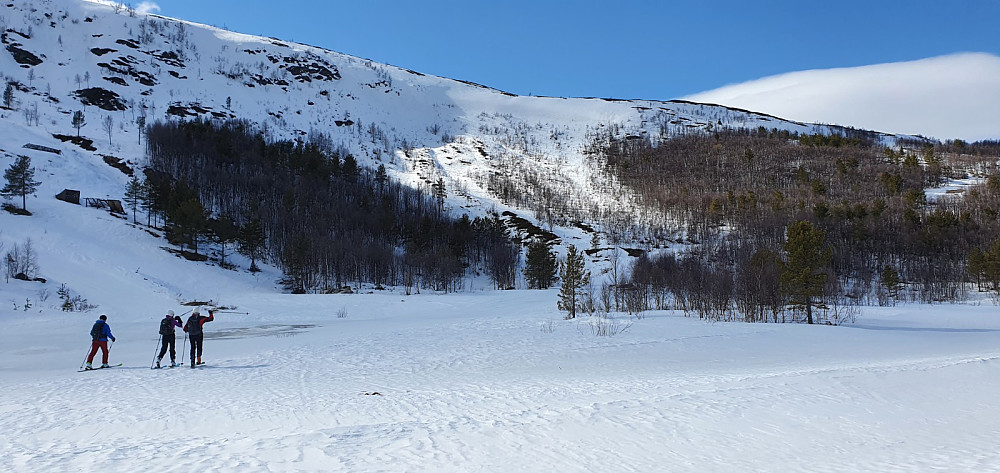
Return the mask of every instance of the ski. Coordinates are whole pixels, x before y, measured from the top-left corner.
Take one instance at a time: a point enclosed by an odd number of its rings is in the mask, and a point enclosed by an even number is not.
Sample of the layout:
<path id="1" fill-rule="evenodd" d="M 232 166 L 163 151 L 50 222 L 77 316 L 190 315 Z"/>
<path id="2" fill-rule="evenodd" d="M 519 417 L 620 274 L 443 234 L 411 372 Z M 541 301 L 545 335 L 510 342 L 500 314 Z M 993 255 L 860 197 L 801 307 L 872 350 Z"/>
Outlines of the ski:
<path id="1" fill-rule="evenodd" d="M 102 367 L 100 366 L 92 368 L 86 368 L 78 370 L 78 372 L 90 371 L 94 371 L 107 368 L 111 368 L 118 367 L 122 366 L 123 363 L 119 363 L 117 364 L 111 365 L 107 367 Z"/>

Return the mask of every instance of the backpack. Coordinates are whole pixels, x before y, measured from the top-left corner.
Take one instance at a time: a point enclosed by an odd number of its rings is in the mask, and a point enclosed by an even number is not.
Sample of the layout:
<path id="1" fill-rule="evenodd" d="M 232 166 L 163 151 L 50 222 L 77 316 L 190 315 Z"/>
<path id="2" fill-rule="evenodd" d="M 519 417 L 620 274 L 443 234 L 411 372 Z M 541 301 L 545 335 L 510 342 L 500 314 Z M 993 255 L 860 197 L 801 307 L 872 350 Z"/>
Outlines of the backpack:
<path id="1" fill-rule="evenodd" d="M 173 328 L 173 324 L 174 320 L 171 318 L 165 318 L 161 320 L 159 331 L 159 334 L 164 335 L 170 335 L 174 334 Z"/>
<path id="2" fill-rule="evenodd" d="M 104 322 L 99 320 L 94 325 L 90 333 L 94 341 L 98 341 L 104 334 Z"/>
<path id="3" fill-rule="evenodd" d="M 183 329 L 191 335 L 200 335 L 202 332 L 201 321 L 204 317 L 197 315 L 192 314 L 187 321 Z"/>

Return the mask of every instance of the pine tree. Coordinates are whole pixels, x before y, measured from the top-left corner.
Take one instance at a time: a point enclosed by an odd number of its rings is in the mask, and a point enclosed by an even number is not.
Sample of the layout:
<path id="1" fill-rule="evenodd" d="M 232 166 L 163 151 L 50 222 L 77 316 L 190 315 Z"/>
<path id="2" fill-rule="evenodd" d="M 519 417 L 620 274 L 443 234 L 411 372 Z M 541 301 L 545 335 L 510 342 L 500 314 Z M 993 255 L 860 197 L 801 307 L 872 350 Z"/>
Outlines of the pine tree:
<path id="1" fill-rule="evenodd" d="M 73 113 L 72 120 L 72 125 L 77 131 L 77 137 L 81 136 L 80 135 L 80 128 L 86 125 L 85 117 L 82 111 L 78 110 Z"/>
<path id="2" fill-rule="evenodd" d="M 147 214 L 147 226 L 151 226 L 152 222 L 152 215 L 155 209 L 154 207 L 153 184 L 148 179 L 143 181 L 142 182 L 142 189 L 140 205 L 141 209 Z"/>
<path id="3" fill-rule="evenodd" d="M 19 156 L 16 162 L 7 169 L 4 174 L 7 184 L 0 190 L 0 194 L 7 197 L 22 196 L 22 210 L 26 212 L 26 195 L 35 192 L 40 182 L 34 180 L 35 169 L 31 165 L 30 157 L 25 156 Z"/>
<path id="4" fill-rule="evenodd" d="M 341 168 L 341 171 L 344 177 L 352 180 L 357 177 L 359 171 L 359 167 L 356 159 L 353 155 L 349 154 L 344 158 Z"/>
<path id="5" fill-rule="evenodd" d="M 883 270 L 880 279 L 880 281 L 887 291 L 889 297 L 895 300 L 898 296 L 898 292 L 902 287 L 902 283 L 898 271 L 887 265 Z"/>
<path id="6" fill-rule="evenodd" d="M 312 271 L 310 267 L 311 241 L 304 235 L 298 235 L 285 247 L 281 257 L 281 261 L 285 277 L 282 282 L 289 291 L 294 294 L 305 294 L 308 287 L 312 286 Z"/>
<path id="7" fill-rule="evenodd" d="M 256 264 L 256 260 L 261 258 L 264 254 L 266 242 L 266 237 L 260 218 L 253 218 L 248 223 L 241 227 L 237 239 L 240 253 L 250 258 L 251 260 L 250 272 L 256 272 L 260 270 Z"/>
<path id="8" fill-rule="evenodd" d="M 176 231 L 182 239 L 187 241 L 189 246 L 197 256 L 198 253 L 198 244 L 199 236 L 207 229 L 207 213 L 203 205 L 197 196 L 192 196 L 179 204 L 170 215 L 171 219 Z"/>
<path id="9" fill-rule="evenodd" d="M 10 109 L 13 103 L 13 87 L 12 83 L 8 82 L 4 91 L 3 95 L 3 99 L 4 107 Z"/>
<path id="10" fill-rule="evenodd" d="M 146 191 L 146 187 L 143 182 L 138 179 L 138 177 L 133 176 L 127 185 L 124 197 L 125 202 L 127 207 L 132 209 L 133 213 L 133 224 L 137 223 L 136 215 L 137 211 L 144 199 L 144 195 Z"/>
<path id="11" fill-rule="evenodd" d="M 439 177 L 435 184 L 432 186 L 434 195 L 439 211 L 443 211 L 444 207 L 445 200 L 447 196 L 447 192 L 445 183 L 443 178 Z"/>
<path id="12" fill-rule="evenodd" d="M 380 164 L 376 170 L 375 179 L 377 183 L 381 186 L 385 186 L 388 181 L 388 176 L 384 164 Z"/>
<path id="13" fill-rule="evenodd" d="M 787 253 L 788 259 L 784 266 L 781 276 L 781 282 L 784 290 L 790 297 L 792 303 L 806 309 L 807 317 L 807 323 L 813 324 L 812 307 L 814 298 L 822 296 L 827 275 L 823 270 L 830 261 L 832 254 L 830 247 L 824 246 L 825 234 L 823 230 L 816 228 L 808 221 L 798 221 L 788 228 L 784 248 Z"/>
<path id="14" fill-rule="evenodd" d="M 586 270 L 583 253 L 578 253 L 576 247 L 570 244 L 565 260 L 562 264 L 560 275 L 562 280 L 561 288 L 557 305 L 559 309 L 567 312 L 566 319 L 571 319 L 576 317 L 577 308 L 579 304 L 578 299 L 582 295 L 582 290 L 590 281 L 590 272 Z"/>
<path id="15" fill-rule="evenodd" d="M 524 272 L 525 277 L 529 288 L 538 289 L 548 289 L 556 279 L 557 269 L 557 264 L 556 257 L 549 247 L 545 243 L 539 242 L 533 242 L 528 247 Z"/>
<path id="16" fill-rule="evenodd" d="M 239 230 L 231 218 L 227 217 L 223 217 L 219 219 L 213 219 L 208 222 L 208 227 L 214 235 L 216 240 L 220 245 L 220 266 L 227 267 L 225 259 L 226 255 L 226 244 L 238 240 Z"/>

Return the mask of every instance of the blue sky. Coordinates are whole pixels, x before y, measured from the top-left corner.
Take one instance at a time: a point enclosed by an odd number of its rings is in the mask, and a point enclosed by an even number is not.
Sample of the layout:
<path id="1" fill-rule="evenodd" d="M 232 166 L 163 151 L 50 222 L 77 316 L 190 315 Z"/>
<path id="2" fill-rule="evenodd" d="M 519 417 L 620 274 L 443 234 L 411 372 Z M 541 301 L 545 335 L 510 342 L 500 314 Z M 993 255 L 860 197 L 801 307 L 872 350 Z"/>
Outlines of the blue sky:
<path id="1" fill-rule="evenodd" d="M 481 83 L 518 94 L 668 99 L 785 72 L 905 61 L 974 50 L 1000 56 L 1000 0 L 948 1 L 682 1 L 514 0 L 505 2 L 361 0 L 310 0 L 281 2 L 257 0 L 157 0 L 157 13 L 243 32 L 300 42 L 431 74 Z"/>

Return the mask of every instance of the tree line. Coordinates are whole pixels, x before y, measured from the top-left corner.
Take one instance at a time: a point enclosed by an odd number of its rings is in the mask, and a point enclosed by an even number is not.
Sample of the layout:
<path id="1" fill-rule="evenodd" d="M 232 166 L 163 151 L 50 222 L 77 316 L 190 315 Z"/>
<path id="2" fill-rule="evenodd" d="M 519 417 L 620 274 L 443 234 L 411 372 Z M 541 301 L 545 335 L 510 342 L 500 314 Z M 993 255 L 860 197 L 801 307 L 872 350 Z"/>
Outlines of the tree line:
<path id="1" fill-rule="evenodd" d="M 458 291 L 465 275 L 482 271 L 489 275 L 497 288 L 513 287 L 520 263 L 520 247 L 511 238 L 505 223 L 497 216 L 450 218 L 432 193 L 399 184 L 388 177 L 383 166 L 375 170 L 360 166 L 354 156 L 334 151 L 323 140 L 267 142 L 253 124 L 245 121 L 193 121 L 157 122 L 147 127 L 149 166 L 144 183 L 134 185 L 148 190 L 131 200 L 127 191 L 126 203 L 148 209 L 149 219 L 162 220 L 171 240 L 198 255 L 200 242 L 207 238 L 221 245 L 223 253 L 228 242 L 253 261 L 267 260 L 283 270 L 285 288 L 293 293 L 336 291 L 345 285 L 367 283 L 376 286 L 403 286 L 408 290 Z"/>
<path id="2" fill-rule="evenodd" d="M 821 307 L 827 313 L 849 303 L 890 303 L 896 300 L 961 301 L 973 280 L 985 288 L 1000 288 L 1000 175 L 997 171 L 997 143 L 949 143 L 901 142 L 889 147 L 865 137 L 823 137 L 763 129 L 685 136 L 654 144 L 642 137 L 616 138 L 608 135 L 596 139 L 592 149 L 610 174 L 632 189 L 646 206 L 660 213 L 664 228 L 660 233 L 672 236 L 671 246 L 681 251 L 640 259 L 633 268 L 630 288 L 645 305 L 690 310 L 706 317 L 765 321 L 812 317 L 811 307 Z M 790 282 L 795 246 L 792 230 L 807 223 L 814 232 L 810 245 L 829 251 L 826 259 L 817 257 L 810 270 L 800 273 L 800 288 L 812 281 L 814 290 L 795 292 Z M 961 192 L 928 198 L 927 190 L 940 185 L 949 178 L 980 177 L 980 183 Z M 649 248 L 663 242 L 648 241 Z"/>

